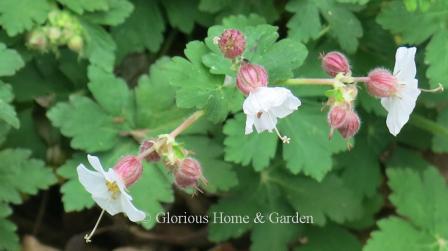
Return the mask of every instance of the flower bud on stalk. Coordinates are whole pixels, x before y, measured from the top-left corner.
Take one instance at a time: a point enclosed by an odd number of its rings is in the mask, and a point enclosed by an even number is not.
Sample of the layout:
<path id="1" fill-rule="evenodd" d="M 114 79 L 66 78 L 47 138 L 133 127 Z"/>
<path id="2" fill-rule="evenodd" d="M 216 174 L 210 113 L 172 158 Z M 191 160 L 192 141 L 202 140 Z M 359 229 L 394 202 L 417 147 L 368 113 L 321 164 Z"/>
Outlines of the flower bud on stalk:
<path id="1" fill-rule="evenodd" d="M 352 111 L 354 110 L 349 110 L 346 115 L 345 123 L 342 127 L 338 128 L 339 133 L 341 134 L 344 139 L 348 139 L 354 136 L 359 131 L 360 125 L 360 119 L 356 112 Z"/>
<path id="2" fill-rule="evenodd" d="M 328 74 L 333 77 L 334 77 L 339 73 L 347 74 L 351 74 L 351 68 L 347 59 L 343 54 L 339 52 L 334 51 L 326 54 L 322 57 L 322 67 L 326 72 Z"/>
<path id="3" fill-rule="evenodd" d="M 182 161 L 175 172 L 174 177 L 175 175 L 175 184 L 179 187 L 185 189 L 183 188 L 191 187 L 201 192 L 202 192 L 199 188 L 198 186 L 198 182 L 202 179 L 204 179 L 202 173 L 202 169 L 200 163 L 196 160 L 192 158 L 187 158 Z"/>
<path id="4" fill-rule="evenodd" d="M 139 153 L 143 153 L 144 152 L 150 148 L 155 144 L 155 141 L 153 140 L 144 140 L 140 146 Z M 147 155 L 144 159 L 149 162 L 158 162 L 161 158 L 159 154 L 154 150 L 154 151 Z"/>
<path id="5" fill-rule="evenodd" d="M 239 56 L 243 53 L 245 49 L 246 43 L 244 36 L 239 30 L 233 29 L 229 29 L 225 31 L 224 31 L 218 39 L 218 44 L 221 51 L 224 55 L 226 58 L 233 59 Z"/>
<path id="6" fill-rule="evenodd" d="M 28 47 L 43 52 L 48 50 L 48 40 L 45 34 L 42 30 L 35 30 L 28 34 L 27 45 Z"/>
<path id="7" fill-rule="evenodd" d="M 237 80 L 236 82 L 238 89 L 246 95 L 249 95 L 250 92 L 255 91 L 259 87 L 266 87 L 268 84 L 268 76 L 267 72 L 264 67 L 260 65 L 243 62 L 240 67 L 237 76 Z"/>
<path id="8" fill-rule="evenodd" d="M 327 117 L 328 123 L 332 129 L 336 129 L 342 127 L 344 124 L 345 123 L 348 111 L 347 107 L 344 105 L 334 105 L 329 112 Z"/>
<path id="9" fill-rule="evenodd" d="M 71 37 L 70 40 L 68 42 L 68 47 L 72 50 L 79 53 L 80 52 L 81 52 L 84 46 L 84 43 L 82 37 L 78 35 Z"/>
<path id="10" fill-rule="evenodd" d="M 369 93 L 374 96 L 379 97 L 389 97 L 393 95 L 397 92 L 397 79 L 389 71 L 385 69 L 378 68 L 371 71 L 368 76 L 368 81 L 366 82 Z"/>
<path id="11" fill-rule="evenodd" d="M 126 156 L 120 159 L 117 163 L 113 168 L 116 174 L 123 180 L 124 184 L 128 187 L 137 181 L 140 177 L 142 175 L 143 169 L 141 161 L 137 156 L 135 156 L 129 155 L 131 156 Z"/>

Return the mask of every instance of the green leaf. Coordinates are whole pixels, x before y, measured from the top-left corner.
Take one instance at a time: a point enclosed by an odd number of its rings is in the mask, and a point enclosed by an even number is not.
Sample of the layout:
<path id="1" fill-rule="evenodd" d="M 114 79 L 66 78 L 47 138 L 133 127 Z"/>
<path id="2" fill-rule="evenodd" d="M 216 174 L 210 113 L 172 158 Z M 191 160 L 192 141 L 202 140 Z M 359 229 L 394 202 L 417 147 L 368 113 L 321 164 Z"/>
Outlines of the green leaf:
<path id="1" fill-rule="evenodd" d="M 97 0 L 93 1 L 89 0 L 56 0 L 70 9 L 79 14 L 83 14 L 86 11 L 98 11 L 98 10 L 102 11 L 106 11 L 109 9 L 109 5 L 108 0 Z"/>
<path id="2" fill-rule="evenodd" d="M 343 153 L 337 156 L 337 162 L 339 166 L 343 166 L 341 177 L 346 185 L 353 190 L 355 194 L 360 197 L 366 196 L 367 197 L 371 197 L 375 195 L 377 190 L 381 183 L 381 177 L 379 161 L 379 157 L 368 145 L 366 138 L 357 137 L 356 146 L 351 151 Z M 363 163 L 362 165 L 358 165 L 358 163 Z"/>
<path id="3" fill-rule="evenodd" d="M 17 116 L 16 112 L 14 108 L 10 103 L 13 99 L 13 95 L 11 86 L 0 81 L 0 120 L 4 120 L 3 121 L 17 129 L 19 128 L 20 123 L 17 117 Z"/>
<path id="4" fill-rule="evenodd" d="M 439 153 L 448 152 L 448 141 L 447 136 L 443 135 L 437 135 L 437 134 L 433 136 L 432 143 L 432 150 Z M 448 110 L 444 109 L 438 114 L 437 123 L 440 125 L 448 125 Z M 446 127 L 441 127 L 444 128 L 448 133 L 448 128 Z"/>
<path id="5" fill-rule="evenodd" d="M 118 46 L 118 58 L 121 58 L 129 53 L 136 52 L 140 52 L 146 49 L 152 52 L 157 52 L 159 49 L 163 40 L 163 33 L 165 29 L 164 21 L 159 7 L 156 1 L 152 0 L 137 0 L 133 2 L 134 6 L 134 10 L 130 17 L 126 19 L 126 21 L 120 25 L 113 28 L 112 30 L 112 34 Z"/>
<path id="6" fill-rule="evenodd" d="M 114 40 L 109 33 L 105 31 L 102 27 L 83 20 L 81 20 L 81 24 L 84 30 L 84 37 L 86 42 L 85 53 L 91 63 L 97 65 L 101 67 L 107 71 L 112 72 L 114 67 L 115 57 L 114 52 L 116 48 L 116 45 Z"/>
<path id="7" fill-rule="evenodd" d="M 270 22 L 277 20 L 279 16 L 277 9 L 274 4 L 274 1 L 270 0 L 249 1 L 229 0 L 200 0 L 199 9 L 206 12 L 218 14 L 219 19 L 226 16 L 238 14 L 243 14 L 248 15 L 254 13 L 265 18 Z"/>
<path id="8" fill-rule="evenodd" d="M 346 186 L 341 179 L 336 176 L 331 174 L 326 176 L 320 183 L 312 179 L 299 176 L 294 176 L 282 174 L 278 176 L 274 176 L 270 179 L 279 185 L 284 189 L 287 198 L 291 204 L 300 214 L 313 217 L 313 223 L 321 226 L 325 225 L 328 219 L 338 223 L 355 220 L 362 216 L 361 198 Z"/>
<path id="9" fill-rule="evenodd" d="M 400 35 L 402 37 L 401 41 L 405 43 L 420 44 L 426 40 L 441 29 L 444 25 L 448 16 L 448 12 L 446 12 L 448 5 L 443 1 L 436 1 L 431 7 L 431 9 L 426 12 L 417 11 L 412 13 L 407 11 L 402 1 L 398 0 L 385 3 L 380 14 L 377 17 L 377 22 L 384 28 L 391 31 L 392 33 Z"/>
<path id="10" fill-rule="evenodd" d="M 292 223 L 286 224 L 278 222 L 277 216 L 291 216 L 295 214 L 289 205 L 281 197 L 281 193 L 277 186 L 267 185 L 259 192 L 264 195 L 259 197 L 259 201 L 261 208 L 261 213 L 264 214 L 267 220 L 264 223 L 255 225 L 251 234 L 251 238 L 252 244 L 250 248 L 251 251 L 262 251 L 266 250 L 287 251 L 289 250 L 288 246 L 289 242 L 293 240 L 301 229 L 301 226 Z"/>
<path id="11" fill-rule="evenodd" d="M 68 180 L 62 185 L 60 190 L 62 194 L 62 200 L 65 212 L 79 211 L 86 208 L 91 208 L 95 204 L 91 196 L 84 188 L 79 181 L 76 169 L 77 166 L 82 163 L 88 167 L 86 155 L 80 154 L 75 156 L 57 169 L 57 173 Z"/>
<path id="12" fill-rule="evenodd" d="M 429 251 L 434 250 L 432 251 L 444 250 L 438 248 L 436 243 L 434 243 L 430 235 L 426 233 L 420 232 L 410 224 L 404 220 L 397 217 L 391 217 L 387 219 L 381 220 L 378 223 L 380 230 L 373 232 L 365 247 L 364 246 L 363 251 L 372 251 L 395 250 L 418 251 L 423 251 L 421 250 Z"/>
<path id="13" fill-rule="evenodd" d="M 276 212 L 279 216 L 294 215 L 291 208 L 282 199 L 279 189 L 275 184 L 268 182 L 261 182 L 262 175 L 245 171 L 240 173 L 239 179 L 246 181 L 235 188 L 230 196 L 222 198 L 219 202 L 210 208 L 209 213 L 211 221 L 209 225 L 209 238 L 214 241 L 222 241 L 234 237 L 238 237 L 252 229 L 251 238 L 252 242 L 251 251 L 266 250 L 288 250 L 288 244 L 296 235 L 300 230 L 302 226 L 295 224 L 282 224 L 268 221 L 270 213 Z M 245 216 L 249 216 L 249 223 L 240 223 L 230 224 L 220 223 L 219 218 L 221 214 L 229 216 L 232 215 Z M 253 224 L 258 212 L 267 220 L 263 223 Z M 276 219 L 274 214 L 271 219 Z"/>
<path id="14" fill-rule="evenodd" d="M 176 95 L 176 102 L 178 107 L 183 108 L 190 108 L 205 109 L 209 120 L 216 123 L 224 120 L 229 112 L 235 112 L 241 109 L 243 96 L 234 86 L 228 85 L 223 85 L 224 78 L 212 75 L 208 71 L 204 66 L 201 61 L 202 56 L 208 52 L 206 46 L 202 42 L 195 41 L 188 43 L 185 52 L 187 59 L 179 57 L 174 57 L 169 64 L 166 65 L 166 71 L 169 72 L 168 78 L 171 85 L 177 88 Z"/>
<path id="15" fill-rule="evenodd" d="M 392 190 L 390 197 L 391 202 L 396 206 L 398 214 L 403 215 L 406 220 L 394 217 L 379 221 L 379 230 L 373 233 L 364 250 L 366 251 L 387 250 L 445 250 L 448 237 L 448 220 L 445 213 L 448 209 L 448 189 L 444 177 L 440 175 L 435 168 L 428 166 L 420 172 L 413 169 L 389 168 L 387 174 L 389 179 L 388 183 Z"/>
<path id="16" fill-rule="evenodd" d="M 24 63 L 21 57 L 15 50 L 7 49 L 7 48 L 4 44 L 0 43 L 0 76 L 10 76 L 15 74 L 18 70 L 24 66 Z"/>
<path id="17" fill-rule="evenodd" d="M 190 34 L 194 28 L 194 24 L 200 14 L 198 8 L 197 9 L 198 4 L 198 0 L 183 1 L 185 0 L 165 0 L 161 2 L 165 7 L 170 25 L 177 28 L 184 33 Z"/>
<path id="18" fill-rule="evenodd" d="M 193 157 L 197 159 L 201 164 L 204 176 L 208 181 L 208 185 L 204 187 L 206 191 L 213 193 L 220 191 L 227 191 L 238 183 L 237 177 L 231 165 L 222 160 L 221 160 L 224 153 L 224 150 L 221 144 L 206 137 L 202 136 L 184 136 L 179 139 L 179 142 L 185 142 L 186 148 L 194 153 Z"/>
<path id="19" fill-rule="evenodd" d="M 335 133 L 334 138 L 330 141 L 328 137 L 329 128 L 326 122 L 326 115 L 320 111 L 318 107 L 309 103 L 306 107 L 299 107 L 299 110 L 288 116 L 287 118 L 280 120 L 279 129 L 282 134 L 291 138 L 291 143 L 283 145 L 283 157 L 286 161 L 287 167 L 292 173 L 296 174 L 302 172 L 306 175 L 310 176 L 319 181 L 323 179 L 326 173 L 330 171 L 332 167 L 332 154 L 346 149 L 346 143 L 339 134 Z"/>
<path id="20" fill-rule="evenodd" d="M 448 87 L 448 82 L 446 76 L 446 65 L 448 65 L 448 29 L 438 31 L 432 38 L 431 41 L 426 48 L 425 63 L 429 65 L 426 75 L 431 81 L 430 83 L 431 87 L 436 88 L 439 84 L 443 84 L 446 87 Z"/>
<path id="21" fill-rule="evenodd" d="M 237 215 L 253 217 L 261 208 L 258 200 L 263 193 L 259 193 L 259 179 L 257 174 L 250 172 L 241 172 L 237 177 L 245 182 L 240 183 L 237 187 L 233 189 L 230 195 L 221 197 L 219 201 L 210 208 L 208 213 L 211 221 L 209 225 L 209 239 L 216 242 L 239 237 L 254 227 L 253 221 L 251 221 L 247 224 L 243 223 L 227 224 L 220 224 L 219 217 L 221 216 L 221 212 L 225 215 Z"/>
<path id="22" fill-rule="evenodd" d="M 2 0 L 0 3 L 0 23 L 6 31 L 9 36 L 14 36 L 27 30 L 30 30 L 34 25 L 43 23 L 46 19 L 47 15 L 50 10 L 50 3 L 46 0 Z"/>
<path id="23" fill-rule="evenodd" d="M 19 241 L 19 237 L 18 237 L 16 232 L 17 228 L 15 224 L 5 218 L 10 215 L 12 212 L 11 208 L 6 204 L 4 203 L 0 203 L 0 249 L 9 250 L 20 250 Z"/>
<path id="24" fill-rule="evenodd" d="M 177 108 L 175 104 L 175 88 L 169 84 L 169 80 L 167 76 L 170 73 L 165 70 L 165 65 L 169 63 L 168 58 L 164 58 L 151 65 L 151 70 L 149 75 L 144 75 L 139 79 L 138 84 L 135 90 L 136 102 L 137 128 L 145 128 L 149 129 L 149 134 L 154 137 L 160 134 L 167 133 L 179 125 L 192 111 Z"/>
<path id="25" fill-rule="evenodd" d="M 82 149 L 88 152 L 106 151 L 112 148 L 120 139 L 119 133 L 128 129 L 127 124 L 117 120 L 112 116 L 108 114 L 97 104 L 88 98 L 80 96 L 72 96 L 69 103 L 59 103 L 48 111 L 47 115 L 54 126 L 60 128 L 62 134 L 68 137 L 72 137 L 71 146 L 76 149 Z"/>
<path id="26" fill-rule="evenodd" d="M 260 171 L 269 166 L 271 160 L 275 155 L 277 147 L 277 135 L 273 133 L 253 133 L 249 135 L 245 135 L 244 131 L 245 119 L 244 114 L 238 114 L 235 118 L 227 121 L 223 131 L 227 136 L 224 142 L 225 146 L 225 160 L 230 161 L 247 166 L 251 163 L 256 171 Z"/>
<path id="27" fill-rule="evenodd" d="M 121 79 L 115 77 L 113 73 L 104 70 L 98 67 L 94 66 L 90 66 L 88 69 L 88 75 L 90 82 L 88 86 L 93 95 L 101 107 L 109 113 L 109 114 L 117 116 L 122 115 L 129 109 L 131 94 L 129 89 L 126 83 Z"/>
<path id="28" fill-rule="evenodd" d="M 448 240 L 448 219 L 445 214 L 448 210 L 448 188 L 445 179 L 438 173 L 437 169 L 428 166 L 420 175 L 416 170 L 408 169 L 388 169 L 387 173 L 389 178 L 389 185 L 393 192 L 390 196 L 390 199 L 397 208 L 398 213 L 407 217 L 416 225 L 420 227 L 428 230 L 435 235 Z"/>
<path id="29" fill-rule="evenodd" d="M 315 1 L 300 1 L 294 0 L 288 2 L 285 8 L 288 12 L 296 13 L 292 17 L 287 23 L 288 31 L 288 37 L 289 37 L 295 40 L 306 42 L 311 39 L 317 39 L 322 29 L 322 26 L 319 13 L 319 9 Z"/>
<path id="30" fill-rule="evenodd" d="M 86 13 L 84 16 L 89 20 L 94 23 L 105 25 L 109 25 L 114 26 L 118 25 L 124 22 L 134 10 L 133 4 L 126 0 L 108 0 L 109 9 L 106 11 L 98 11 L 91 13 Z"/>
<path id="31" fill-rule="evenodd" d="M 307 0 L 303 1 L 299 0 L 291 0 L 286 7 L 286 10 L 296 13 L 288 23 L 289 33 L 290 37 L 304 41 L 311 39 L 315 39 L 326 32 L 322 27 L 320 20 L 320 14 L 327 21 L 329 34 L 336 39 L 342 48 L 349 52 L 355 52 L 358 46 L 358 40 L 363 34 L 361 23 L 351 10 L 347 8 L 343 5 L 332 0 L 320 0 L 316 1 L 312 0 Z"/>
<path id="32" fill-rule="evenodd" d="M 339 227 L 335 225 L 330 225 L 322 228 L 313 227 L 306 231 L 305 235 L 308 240 L 306 244 L 295 249 L 295 251 L 361 251 L 361 244 L 357 238 L 347 230 L 343 228 Z"/>
<path id="33" fill-rule="evenodd" d="M 29 150 L 21 149 L 6 149 L 0 152 L 0 160 L 2 164 L 0 168 L 0 184 L 2 184 L 2 188 L 0 191 L 0 201 L 3 201 L 17 203 L 21 202 L 21 193 L 30 194 L 36 194 L 39 189 L 47 188 L 56 182 L 56 179 L 51 170 L 44 165 L 43 161 L 31 158 L 30 159 L 31 153 Z"/>

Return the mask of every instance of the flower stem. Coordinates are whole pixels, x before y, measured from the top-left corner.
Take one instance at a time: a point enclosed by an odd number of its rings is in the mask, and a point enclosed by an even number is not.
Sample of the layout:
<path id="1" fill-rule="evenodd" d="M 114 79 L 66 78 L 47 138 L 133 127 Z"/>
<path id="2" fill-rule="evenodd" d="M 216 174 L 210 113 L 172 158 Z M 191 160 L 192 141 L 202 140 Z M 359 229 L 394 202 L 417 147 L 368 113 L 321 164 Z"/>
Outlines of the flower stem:
<path id="1" fill-rule="evenodd" d="M 411 118 L 410 123 L 417 127 L 432 133 L 432 134 L 437 135 L 442 135 L 448 138 L 448 128 L 445 127 L 437 123 L 418 114 L 414 114 Z"/>
<path id="2" fill-rule="evenodd" d="M 172 138 L 174 138 L 180 134 L 198 120 L 200 117 L 204 115 L 204 111 L 197 111 L 194 113 L 183 122 L 175 129 L 169 134 Z"/>
<path id="3" fill-rule="evenodd" d="M 331 86 L 335 85 L 338 81 L 338 80 L 331 78 L 292 78 L 294 79 L 289 79 L 280 83 L 280 84 L 291 85 L 327 85 Z M 367 77 L 346 77 L 346 79 L 351 80 L 354 82 L 366 82 L 370 79 Z"/>
<path id="4" fill-rule="evenodd" d="M 184 131 L 197 121 L 204 113 L 204 111 L 197 111 L 191 115 L 169 134 L 169 138 L 173 139 Z M 149 148 L 147 149 L 143 152 L 138 155 L 137 158 L 141 160 L 143 159 L 161 146 L 165 144 L 168 139 L 167 137 L 162 137 Z"/>
<path id="5" fill-rule="evenodd" d="M 331 78 L 332 79 L 328 79 L 310 78 L 292 78 L 294 79 L 289 79 L 280 83 L 280 84 L 291 85 L 328 85 L 332 86 L 335 84 L 336 80 Z"/>
<path id="6" fill-rule="evenodd" d="M 352 77 L 353 81 L 356 82 L 367 82 L 369 81 L 369 77 Z"/>
<path id="7" fill-rule="evenodd" d="M 90 233 L 91 234 L 86 234 L 84 238 L 86 242 L 86 243 L 90 243 L 91 242 L 91 238 L 96 230 L 104 214 L 105 210 L 102 210 L 100 215 L 94 227 Z"/>

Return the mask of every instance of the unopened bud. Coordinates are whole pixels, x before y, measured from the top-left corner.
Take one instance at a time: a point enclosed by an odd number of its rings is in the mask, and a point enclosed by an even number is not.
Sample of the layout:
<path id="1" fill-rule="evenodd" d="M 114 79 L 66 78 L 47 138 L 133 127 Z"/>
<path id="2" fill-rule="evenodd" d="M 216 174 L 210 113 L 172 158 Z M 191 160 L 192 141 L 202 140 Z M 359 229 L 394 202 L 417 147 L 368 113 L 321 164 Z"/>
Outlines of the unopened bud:
<path id="1" fill-rule="evenodd" d="M 268 85 L 268 74 L 264 67 L 260 65 L 243 62 L 240 67 L 237 75 L 237 79 L 236 83 L 238 88 L 246 95 L 255 90 L 259 87 L 264 87 Z"/>
<path id="2" fill-rule="evenodd" d="M 388 97 L 394 95 L 397 90 L 397 79 L 389 71 L 385 69 L 378 68 L 371 71 L 368 76 L 367 87 L 369 93 L 374 96 L 379 97 Z"/>
<path id="3" fill-rule="evenodd" d="M 46 33 L 48 38 L 52 43 L 56 43 L 60 39 L 62 34 L 61 29 L 60 29 L 57 27 L 49 27 L 46 29 Z"/>
<path id="4" fill-rule="evenodd" d="M 342 127 L 338 128 L 339 133 L 341 134 L 344 139 L 348 139 L 354 136 L 359 131 L 360 125 L 360 119 L 356 112 L 352 111 L 354 110 L 349 110 L 346 115 L 345 123 Z"/>
<path id="5" fill-rule="evenodd" d="M 349 74 L 351 73 L 351 69 L 349 63 L 347 59 L 343 54 L 339 52 L 334 51 L 326 54 L 322 57 L 322 67 L 326 72 L 328 74 L 333 77 L 335 77 L 338 73 Z"/>
<path id="6" fill-rule="evenodd" d="M 84 43 L 82 37 L 78 35 L 76 35 L 71 38 L 68 43 L 68 47 L 72 50 L 79 53 L 80 52 L 81 52 L 84 46 Z"/>
<path id="7" fill-rule="evenodd" d="M 27 44 L 28 47 L 43 52 L 48 50 L 48 41 L 46 36 L 44 32 L 40 30 L 36 30 L 34 31 L 33 31 L 28 35 Z"/>
<path id="8" fill-rule="evenodd" d="M 345 123 L 348 111 L 348 107 L 345 105 L 334 105 L 329 112 L 327 117 L 328 123 L 332 129 L 336 129 L 342 127 Z"/>
<path id="9" fill-rule="evenodd" d="M 116 174 L 123 180 L 124 184 L 128 187 L 137 181 L 140 177 L 143 171 L 143 168 L 141 160 L 136 156 L 126 156 L 122 158 L 121 158 L 113 168 Z"/>
<path id="10" fill-rule="evenodd" d="M 151 148 L 155 143 L 155 141 L 153 140 L 144 140 L 140 146 L 139 152 L 142 153 Z M 143 158 L 149 162 L 158 162 L 161 158 L 159 154 L 154 150 L 150 153 Z"/>
<path id="11" fill-rule="evenodd" d="M 218 44 L 221 51 L 224 55 L 226 58 L 233 59 L 239 56 L 244 52 L 246 44 L 246 41 L 243 34 L 238 30 L 234 29 L 229 29 L 225 31 L 224 31 L 218 39 Z"/>
<path id="12" fill-rule="evenodd" d="M 182 162 L 181 161 L 179 166 L 175 172 L 175 183 L 178 187 L 182 188 L 186 188 L 191 187 L 196 189 L 200 191 L 198 187 L 198 183 L 203 176 L 202 175 L 202 169 L 200 163 L 196 160 L 192 158 L 186 158 Z"/>

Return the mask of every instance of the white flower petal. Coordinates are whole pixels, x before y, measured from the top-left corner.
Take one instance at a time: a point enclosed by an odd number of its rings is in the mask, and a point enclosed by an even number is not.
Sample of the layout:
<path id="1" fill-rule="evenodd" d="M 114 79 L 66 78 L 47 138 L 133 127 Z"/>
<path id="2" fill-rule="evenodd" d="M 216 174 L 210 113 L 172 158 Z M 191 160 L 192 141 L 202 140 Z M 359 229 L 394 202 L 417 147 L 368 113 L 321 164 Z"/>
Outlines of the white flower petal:
<path id="1" fill-rule="evenodd" d="M 291 93 L 291 91 L 286 88 L 280 87 L 260 87 L 253 92 L 251 92 L 244 102 L 243 107 L 244 113 L 247 115 L 245 133 L 248 134 L 254 131 L 251 127 L 255 126 L 257 132 L 270 131 L 270 132 L 276 128 L 277 118 L 283 118 L 287 116 L 297 109 L 301 104 L 300 100 Z"/>
<path id="2" fill-rule="evenodd" d="M 115 215 L 121 212 L 123 212 L 121 204 L 121 199 L 120 201 L 121 196 L 117 197 L 119 198 L 113 199 L 109 194 L 109 196 L 108 198 L 100 197 L 92 197 L 98 205 L 99 206 L 111 215 Z"/>
<path id="3" fill-rule="evenodd" d="M 268 112 L 265 112 L 261 114 L 260 118 L 256 118 L 254 122 L 255 127 L 258 133 L 260 133 L 264 131 L 267 131 L 272 132 L 276 127 L 277 122 L 277 118 Z"/>
<path id="4" fill-rule="evenodd" d="M 121 196 L 121 204 L 123 212 L 124 212 L 131 221 L 136 222 L 142 221 L 144 220 L 146 216 L 144 212 L 140 210 L 137 209 L 132 203 L 130 199 L 125 196 Z"/>
<path id="5" fill-rule="evenodd" d="M 399 133 L 404 125 L 408 122 L 410 115 L 414 109 L 416 104 L 416 101 L 421 91 L 417 88 L 413 88 L 409 86 L 405 86 L 399 93 L 398 96 L 394 96 L 381 99 L 381 103 L 388 112 L 386 123 L 391 134 L 395 136 Z"/>
<path id="6" fill-rule="evenodd" d="M 77 167 L 77 171 L 80 182 L 88 192 L 92 194 L 92 196 L 104 196 L 105 192 L 107 192 L 106 181 L 105 177 L 101 174 L 100 173 L 89 170 L 82 164 L 81 164 Z"/>
<path id="7" fill-rule="evenodd" d="M 92 155 L 88 155 L 87 157 L 90 164 L 95 170 L 103 174 L 105 173 L 104 168 L 102 166 L 98 157 Z"/>
<path id="8" fill-rule="evenodd" d="M 396 56 L 396 60 L 394 70 L 394 74 L 398 79 L 403 81 L 405 80 L 414 79 L 416 74 L 416 69 L 415 60 L 416 49 L 415 47 L 409 48 L 403 47 L 401 47 L 397 49 Z"/>
<path id="9" fill-rule="evenodd" d="M 254 120 L 256 119 L 256 115 L 247 115 L 245 129 L 245 133 L 246 135 L 249 134 L 253 132 Z"/>

